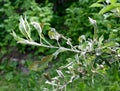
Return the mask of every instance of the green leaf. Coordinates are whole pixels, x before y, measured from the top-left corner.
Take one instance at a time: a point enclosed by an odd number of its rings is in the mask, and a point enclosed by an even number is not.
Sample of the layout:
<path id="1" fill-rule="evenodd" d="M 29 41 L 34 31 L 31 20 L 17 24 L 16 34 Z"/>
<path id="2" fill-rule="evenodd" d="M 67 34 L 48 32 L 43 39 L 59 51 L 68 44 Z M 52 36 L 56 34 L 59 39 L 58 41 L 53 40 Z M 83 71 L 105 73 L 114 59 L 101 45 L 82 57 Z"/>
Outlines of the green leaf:
<path id="1" fill-rule="evenodd" d="M 100 47 L 103 43 L 104 37 L 103 35 L 102 35 L 99 39 L 99 42 L 98 43 Z"/>
<path id="2" fill-rule="evenodd" d="M 103 5 L 98 3 L 95 3 L 90 6 L 91 7 L 103 7 Z"/>
<path id="3" fill-rule="evenodd" d="M 110 0 L 111 5 L 112 4 L 114 4 L 118 1 L 116 0 Z"/>
<path id="4" fill-rule="evenodd" d="M 109 43 L 104 43 L 104 46 L 101 48 L 113 47 L 111 46 L 116 46 L 116 43 L 114 42 L 107 42 Z"/>
<path id="5" fill-rule="evenodd" d="M 118 7 L 120 7 L 120 3 L 114 3 L 116 4 L 111 4 L 105 7 L 101 10 L 100 10 L 99 14 L 104 14 L 105 13 Z"/>
<path id="6" fill-rule="evenodd" d="M 5 75 L 5 79 L 9 81 L 12 79 L 13 79 L 13 74 L 14 73 L 10 72 Z"/>
<path id="7" fill-rule="evenodd" d="M 103 2 L 107 0 L 105 0 L 99 0 L 96 2 Z"/>

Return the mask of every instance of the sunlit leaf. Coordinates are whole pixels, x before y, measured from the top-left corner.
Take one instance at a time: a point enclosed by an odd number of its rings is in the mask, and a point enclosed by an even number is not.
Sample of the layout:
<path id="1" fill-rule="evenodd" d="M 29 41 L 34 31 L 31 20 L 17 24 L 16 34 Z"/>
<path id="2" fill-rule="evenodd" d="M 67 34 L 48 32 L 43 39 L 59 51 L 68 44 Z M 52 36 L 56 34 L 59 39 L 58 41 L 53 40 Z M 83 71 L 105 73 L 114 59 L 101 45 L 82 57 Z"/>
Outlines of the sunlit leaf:
<path id="1" fill-rule="evenodd" d="M 111 4 L 107 6 L 100 10 L 99 14 L 104 14 L 105 13 L 118 7 L 120 7 L 120 3 L 114 3 L 116 4 Z"/>
<path id="2" fill-rule="evenodd" d="M 117 2 L 117 0 L 110 0 L 110 3 L 113 4 Z"/>
<path id="3" fill-rule="evenodd" d="M 91 7 L 103 7 L 104 5 L 97 3 L 95 3 L 90 6 Z"/>

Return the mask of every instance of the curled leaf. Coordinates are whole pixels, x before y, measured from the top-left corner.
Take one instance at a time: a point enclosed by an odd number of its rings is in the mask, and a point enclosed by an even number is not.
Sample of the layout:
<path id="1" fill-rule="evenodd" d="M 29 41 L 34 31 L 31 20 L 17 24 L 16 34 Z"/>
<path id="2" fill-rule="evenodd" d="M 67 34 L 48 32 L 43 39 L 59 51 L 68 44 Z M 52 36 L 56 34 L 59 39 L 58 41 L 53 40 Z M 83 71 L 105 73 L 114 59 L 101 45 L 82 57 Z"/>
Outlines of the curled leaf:
<path id="1" fill-rule="evenodd" d="M 31 32 L 30 27 L 26 19 L 26 16 L 24 20 L 22 16 L 21 15 L 20 20 L 19 29 L 22 34 L 28 39 L 32 39 L 30 37 Z"/>
<path id="2" fill-rule="evenodd" d="M 51 39 L 53 39 L 60 40 L 58 39 L 62 36 L 54 29 L 56 28 L 51 28 L 51 29 L 48 33 L 48 34 L 50 38 Z"/>
<path id="3" fill-rule="evenodd" d="M 39 36 L 41 36 L 42 30 L 40 24 L 36 22 L 33 22 L 31 23 L 38 32 Z"/>
<path id="4" fill-rule="evenodd" d="M 79 36 L 78 40 L 81 44 L 83 41 L 86 41 L 86 39 L 85 35 L 80 35 L 82 36 Z"/>
<path id="5" fill-rule="evenodd" d="M 26 18 L 26 15 L 24 20 L 25 22 L 26 29 L 31 36 L 31 29 L 29 24 Z"/>

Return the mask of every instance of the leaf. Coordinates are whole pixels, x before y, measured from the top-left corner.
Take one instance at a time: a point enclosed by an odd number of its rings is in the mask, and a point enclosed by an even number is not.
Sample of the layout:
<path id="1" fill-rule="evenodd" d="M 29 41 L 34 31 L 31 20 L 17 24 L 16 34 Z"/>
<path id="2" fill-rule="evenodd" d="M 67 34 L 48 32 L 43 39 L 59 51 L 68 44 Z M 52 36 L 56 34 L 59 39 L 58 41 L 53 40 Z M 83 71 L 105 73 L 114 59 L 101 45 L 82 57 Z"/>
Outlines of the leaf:
<path id="1" fill-rule="evenodd" d="M 48 33 L 48 34 L 50 38 L 51 39 L 53 39 L 60 40 L 58 39 L 62 36 L 54 29 L 56 28 L 51 28 L 51 29 Z"/>
<path id="2" fill-rule="evenodd" d="M 103 5 L 98 3 L 94 3 L 89 7 L 103 7 Z"/>
<path id="3" fill-rule="evenodd" d="M 52 61 L 53 57 L 53 55 L 49 55 L 44 57 L 40 60 L 42 61 L 34 61 L 30 66 L 29 64 L 29 69 L 35 71 L 41 71 L 47 67 L 48 67 L 48 62 Z"/>
<path id="4" fill-rule="evenodd" d="M 23 41 L 26 40 L 22 38 L 17 35 L 16 34 L 13 30 L 11 34 L 13 36 L 16 41 Z"/>
<path id="5" fill-rule="evenodd" d="M 20 21 L 19 28 L 21 33 L 25 36 L 26 36 L 26 32 L 25 23 L 22 16 L 20 17 Z"/>
<path id="6" fill-rule="evenodd" d="M 86 41 L 86 39 L 85 35 L 80 35 L 82 36 L 79 36 L 78 40 L 81 44 L 83 41 Z"/>
<path id="7" fill-rule="evenodd" d="M 88 17 L 91 24 L 94 25 L 96 24 L 96 20 L 92 19 L 93 18 Z"/>
<path id="8" fill-rule="evenodd" d="M 31 31 L 28 23 L 25 17 L 25 21 L 21 15 L 20 20 L 19 29 L 22 34 L 28 39 L 32 39 L 30 37 Z"/>
<path id="9" fill-rule="evenodd" d="M 96 2 L 103 2 L 107 0 L 105 0 L 99 0 Z"/>
<path id="10" fill-rule="evenodd" d="M 25 22 L 26 30 L 27 30 L 29 35 L 31 35 L 31 30 L 28 22 L 26 18 L 26 15 L 24 20 Z"/>
<path id="11" fill-rule="evenodd" d="M 107 6 L 100 10 L 99 14 L 104 14 L 105 13 L 118 7 L 120 7 L 120 3 L 114 3 L 116 4 L 111 4 Z"/>
<path id="12" fill-rule="evenodd" d="M 116 46 L 116 43 L 114 42 L 107 42 L 109 43 L 104 43 L 104 47 L 103 45 L 102 48 L 113 47 L 111 46 Z"/>
<path id="13" fill-rule="evenodd" d="M 5 75 L 5 79 L 9 81 L 12 79 L 13 79 L 13 74 L 14 73 L 10 72 Z"/>
<path id="14" fill-rule="evenodd" d="M 65 77 L 61 70 L 56 70 L 56 71 L 61 78 L 64 79 Z"/>
<path id="15" fill-rule="evenodd" d="M 55 52 L 53 54 L 55 57 L 56 58 L 59 53 L 66 51 L 65 49 L 61 47 L 62 48 L 60 48 Z"/>
<path id="16" fill-rule="evenodd" d="M 42 30 L 40 24 L 36 22 L 33 22 L 31 23 L 38 32 L 39 36 L 41 36 Z"/>
<path id="17" fill-rule="evenodd" d="M 111 5 L 112 4 L 114 4 L 118 1 L 116 0 L 110 0 Z"/>
<path id="18" fill-rule="evenodd" d="M 102 43 L 104 39 L 104 38 L 103 34 L 99 39 L 99 42 L 98 43 L 100 47 L 103 43 Z"/>
<path id="19" fill-rule="evenodd" d="M 51 76 L 47 73 L 45 73 L 43 74 L 46 79 L 50 82 L 52 81 Z"/>

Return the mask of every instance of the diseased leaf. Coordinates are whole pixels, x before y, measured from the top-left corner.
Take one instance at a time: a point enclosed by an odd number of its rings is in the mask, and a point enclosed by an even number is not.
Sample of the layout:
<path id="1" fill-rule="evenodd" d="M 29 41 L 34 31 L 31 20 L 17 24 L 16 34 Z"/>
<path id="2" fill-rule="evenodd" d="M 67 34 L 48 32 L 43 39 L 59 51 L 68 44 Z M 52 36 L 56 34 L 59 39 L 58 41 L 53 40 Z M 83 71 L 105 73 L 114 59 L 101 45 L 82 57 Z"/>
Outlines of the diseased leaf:
<path id="1" fill-rule="evenodd" d="M 40 36 L 41 36 L 42 30 L 40 24 L 36 22 L 33 22 L 31 23 L 37 31 L 39 35 Z"/>
<path id="2" fill-rule="evenodd" d="M 65 49 L 61 47 L 62 48 L 60 48 L 55 52 L 53 54 L 55 57 L 56 58 L 59 53 L 66 51 Z"/>
<path id="3" fill-rule="evenodd" d="M 51 39 L 53 39 L 60 40 L 58 39 L 62 36 L 54 29 L 56 28 L 51 28 L 51 29 L 48 33 L 48 34 L 50 38 Z"/>
<path id="4" fill-rule="evenodd" d="M 65 78 L 65 77 L 61 70 L 56 70 L 59 76 L 63 79 Z"/>
<path id="5" fill-rule="evenodd" d="M 90 22 L 92 25 L 96 24 L 96 20 L 95 20 L 90 17 L 88 17 Z"/>
<path id="6" fill-rule="evenodd" d="M 24 21 L 25 21 L 26 31 L 28 31 L 28 34 L 31 35 L 31 30 L 28 22 L 26 18 L 26 15 Z"/>
<path id="7" fill-rule="evenodd" d="M 25 23 L 22 16 L 20 17 L 20 21 L 19 28 L 21 33 L 25 36 L 26 36 L 26 30 Z"/>
<path id="8" fill-rule="evenodd" d="M 78 40 L 81 44 L 83 41 L 86 41 L 86 39 L 85 35 L 80 35 L 82 36 L 79 36 Z"/>
<path id="9" fill-rule="evenodd" d="M 29 25 L 25 17 L 25 21 L 21 15 L 20 20 L 19 29 L 20 31 L 24 36 L 25 37 L 30 40 L 31 40 L 30 34 L 31 34 L 30 26 Z"/>

